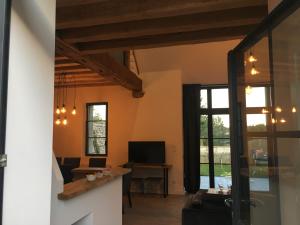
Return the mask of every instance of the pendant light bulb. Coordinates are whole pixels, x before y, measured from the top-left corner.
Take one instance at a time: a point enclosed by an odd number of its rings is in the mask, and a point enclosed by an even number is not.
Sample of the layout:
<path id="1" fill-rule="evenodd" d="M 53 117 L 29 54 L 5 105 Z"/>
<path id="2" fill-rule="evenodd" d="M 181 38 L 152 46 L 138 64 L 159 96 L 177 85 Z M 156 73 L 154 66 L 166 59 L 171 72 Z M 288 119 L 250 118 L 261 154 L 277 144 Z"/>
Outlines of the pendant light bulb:
<path id="1" fill-rule="evenodd" d="M 272 124 L 276 124 L 277 120 L 276 122 L 276 119 L 272 118 L 271 121 Z"/>
<path id="2" fill-rule="evenodd" d="M 251 51 L 250 54 L 250 55 L 248 59 L 249 62 L 252 63 L 257 61 L 257 58 L 254 57 Z"/>
<path id="3" fill-rule="evenodd" d="M 251 71 L 250 72 L 252 76 L 254 76 L 258 74 L 259 74 L 259 72 L 255 67 L 253 64 Z"/>
<path id="4" fill-rule="evenodd" d="M 248 95 L 252 93 L 252 87 L 248 85 L 245 89 L 246 94 Z"/>
<path id="5" fill-rule="evenodd" d="M 276 107 L 275 110 L 276 112 L 281 113 L 282 112 L 282 108 L 280 107 Z"/>
<path id="6" fill-rule="evenodd" d="M 293 107 L 292 109 L 292 113 L 296 113 L 297 111 L 296 107 Z"/>
<path id="7" fill-rule="evenodd" d="M 72 111 L 72 115 L 76 115 L 77 114 L 76 107 L 74 106 Z"/>
<path id="8" fill-rule="evenodd" d="M 62 122 L 62 124 L 66 126 L 68 123 L 68 121 L 66 117 L 65 116 Z"/>
<path id="9" fill-rule="evenodd" d="M 61 121 L 59 117 L 58 117 L 55 122 L 56 125 L 60 125 L 61 123 Z"/>
<path id="10" fill-rule="evenodd" d="M 61 109 L 61 113 L 64 113 L 62 114 L 66 113 L 66 108 L 64 104 L 63 104 Z"/>
<path id="11" fill-rule="evenodd" d="M 286 123 L 286 121 L 283 117 L 280 121 L 280 123 Z"/>
<path id="12" fill-rule="evenodd" d="M 58 116 L 61 112 L 59 108 L 59 106 L 57 106 L 56 109 L 56 113 Z"/>

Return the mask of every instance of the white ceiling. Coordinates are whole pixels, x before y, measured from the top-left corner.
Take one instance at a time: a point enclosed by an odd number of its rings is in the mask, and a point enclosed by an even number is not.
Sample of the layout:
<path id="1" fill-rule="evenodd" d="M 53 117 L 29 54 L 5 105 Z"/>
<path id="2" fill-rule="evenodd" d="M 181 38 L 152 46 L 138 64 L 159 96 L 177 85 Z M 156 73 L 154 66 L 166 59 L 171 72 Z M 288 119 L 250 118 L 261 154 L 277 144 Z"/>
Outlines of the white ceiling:
<path id="1" fill-rule="evenodd" d="M 178 46 L 159 48 L 140 50 L 136 50 L 137 61 L 140 68 L 141 73 L 174 70 L 182 70 L 182 75 L 183 83 L 219 84 L 227 83 L 227 55 L 228 51 L 234 48 L 241 40 L 232 40 L 230 41 L 216 42 L 201 44 Z"/>

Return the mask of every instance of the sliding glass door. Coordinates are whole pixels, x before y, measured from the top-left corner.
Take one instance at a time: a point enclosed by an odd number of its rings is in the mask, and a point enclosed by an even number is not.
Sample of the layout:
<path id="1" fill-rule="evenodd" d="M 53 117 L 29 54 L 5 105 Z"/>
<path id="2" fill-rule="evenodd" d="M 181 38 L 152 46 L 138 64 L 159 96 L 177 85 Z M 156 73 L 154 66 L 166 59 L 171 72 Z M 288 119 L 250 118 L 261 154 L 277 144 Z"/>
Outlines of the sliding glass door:
<path id="1" fill-rule="evenodd" d="M 11 2 L 8 0 L 1 0 L 0 3 L 0 225 L 2 224 L 2 212 L 3 192 L 4 172 L 4 168 L 6 165 L 5 144 L 6 122 L 6 111 L 7 93 L 8 71 L 8 66 L 9 40 L 10 20 Z"/>
<path id="2" fill-rule="evenodd" d="M 229 54 L 231 114 L 232 134 L 231 144 L 232 148 L 233 200 L 233 217 L 234 225 L 298 225 L 300 220 L 300 98 L 300 1 L 283 1 L 282 3 L 262 24 L 254 33 L 249 36 Z"/>

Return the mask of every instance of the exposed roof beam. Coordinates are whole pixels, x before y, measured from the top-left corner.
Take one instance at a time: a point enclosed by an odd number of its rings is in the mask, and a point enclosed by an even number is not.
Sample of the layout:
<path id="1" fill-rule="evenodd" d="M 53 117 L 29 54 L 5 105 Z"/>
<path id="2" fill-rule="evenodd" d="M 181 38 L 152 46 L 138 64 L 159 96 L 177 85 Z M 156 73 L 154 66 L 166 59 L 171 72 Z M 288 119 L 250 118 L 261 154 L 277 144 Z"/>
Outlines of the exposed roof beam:
<path id="1" fill-rule="evenodd" d="M 109 82 L 109 81 L 107 82 L 90 82 L 74 83 L 69 83 L 62 85 L 55 85 L 55 88 L 63 88 L 61 87 L 70 88 L 74 88 L 74 87 L 78 88 L 83 87 L 88 87 L 105 86 L 109 86 L 118 85 L 113 82 Z"/>
<path id="2" fill-rule="evenodd" d="M 142 93 L 142 80 L 140 79 L 132 72 L 129 69 L 115 61 L 111 56 L 107 54 L 103 54 L 90 56 L 83 56 L 79 50 L 72 46 L 66 43 L 62 40 L 60 38 L 56 38 L 56 52 L 60 55 L 64 55 L 78 63 L 94 72 L 99 74 L 108 80 L 112 82 L 116 82 L 116 83 L 121 85 L 128 89 L 132 90 L 134 94 L 135 92 Z"/>
<path id="3" fill-rule="evenodd" d="M 190 32 L 171 34 L 151 36 L 147 36 L 138 38 L 120 39 L 105 41 L 82 43 L 77 45 L 82 54 L 88 55 L 97 54 L 109 51 L 116 50 L 142 49 L 160 47 L 176 45 L 190 44 L 203 43 L 215 41 L 222 41 L 242 38 L 243 37 L 250 32 L 256 27 L 252 25 L 247 25 L 249 26 L 233 27 L 203 30 L 201 31 Z"/>
<path id="4" fill-rule="evenodd" d="M 109 24 L 95 26 L 82 28 L 74 28 L 57 31 L 58 35 L 65 41 L 69 43 L 84 42 L 106 40 L 119 38 L 117 39 L 154 35 L 170 33 L 175 33 L 192 31 L 196 31 L 213 28 L 217 28 L 235 26 L 241 26 L 245 25 L 258 24 L 267 13 L 267 5 L 262 5 L 260 6 L 256 6 L 211 12 L 207 12 L 196 14 L 164 18 L 127 22 L 125 23 Z"/>
<path id="5" fill-rule="evenodd" d="M 90 4 L 96 3 L 100 3 L 106 1 L 110 1 L 108 0 L 57 0 L 56 2 L 56 6 L 57 8 L 64 7 L 76 6 Z"/>
<path id="6" fill-rule="evenodd" d="M 105 24 L 117 23 L 124 22 L 167 17 L 192 14 L 204 12 L 209 12 L 228 9 L 238 8 L 261 5 L 266 5 L 268 1 L 264 0 L 186 0 L 161 0 L 157 1 L 149 0 L 113 0 L 109 1 L 105 1 L 91 4 L 78 5 L 74 5 L 70 7 L 57 8 L 57 29 L 77 27 L 84 27 Z"/>

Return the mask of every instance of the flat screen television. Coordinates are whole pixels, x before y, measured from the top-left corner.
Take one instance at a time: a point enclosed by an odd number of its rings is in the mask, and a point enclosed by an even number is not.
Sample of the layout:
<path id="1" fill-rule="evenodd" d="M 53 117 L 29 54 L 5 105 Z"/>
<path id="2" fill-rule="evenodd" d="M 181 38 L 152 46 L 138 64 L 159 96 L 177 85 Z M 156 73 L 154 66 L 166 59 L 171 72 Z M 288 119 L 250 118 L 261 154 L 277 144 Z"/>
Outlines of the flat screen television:
<path id="1" fill-rule="evenodd" d="M 165 163 L 165 142 L 163 141 L 132 141 L 128 142 L 128 158 L 129 162 L 138 163 Z"/>

